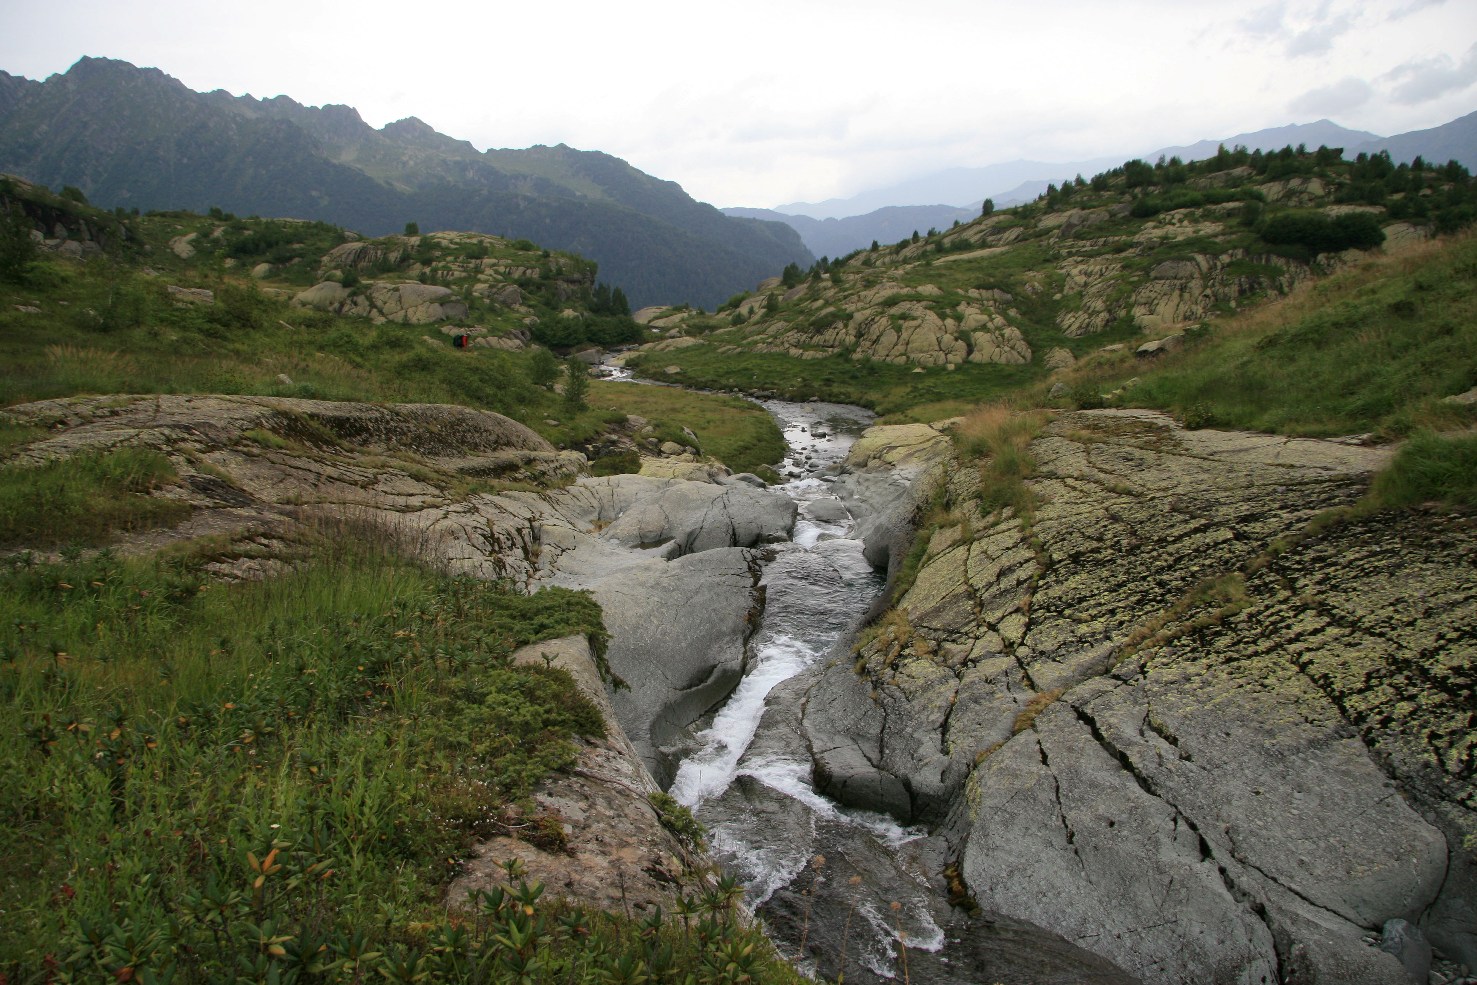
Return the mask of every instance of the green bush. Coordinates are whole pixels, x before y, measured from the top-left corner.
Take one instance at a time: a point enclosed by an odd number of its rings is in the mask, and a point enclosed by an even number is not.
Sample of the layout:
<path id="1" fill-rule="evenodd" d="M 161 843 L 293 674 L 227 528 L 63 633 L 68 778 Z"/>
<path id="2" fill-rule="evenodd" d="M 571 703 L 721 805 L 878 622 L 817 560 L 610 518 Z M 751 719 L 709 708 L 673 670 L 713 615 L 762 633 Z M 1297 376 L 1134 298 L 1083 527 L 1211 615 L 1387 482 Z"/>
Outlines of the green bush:
<path id="1" fill-rule="evenodd" d="M 1273 215 L 1264 222 L 1259 233 L 1264 242 L 1275 245 L 1304 247 L 1313 256 L 1350 249 L 1371 249 L 1383 244 L 1385 236 L 1375 215 L 1365 212 L 1344 213 L 1331 218 L 1324 213 L 1312 211 L 1288 211 Z"/>
<path id="2" fill-rule="evenodd" d="M 0 281 L 25 282 L 38 255 L 38 248 L 31 234 L 31 225 L 22 212 L 0 207 Z"/>
<path id="3" fill-rule="evenodd" d="M 590 473 L 595 476 L 606 476 L 622 474 L 633 474 L 640 471 L 641 463 L 639 454 L 633 451 L 609 454 L 595 458 L 590 465 Z"/>
<path id="4" fill-rule="evenodd" d="M 689 809 L 674 799 L 670 794 L 658 791 L 649 794 L 648 799 L 657 812 L 660 823 L 675 836 L 697 852 L 706 850 L 707 831 L 704 825 L 696 819 Z"/>
<path id="5" fill-rule="evenodd" d="M 1377 477 L 1371 491 L 1372 500 L 1382 506 L 1400 507 L 1434 501 L 1450 506 L 1477 507 L 1477 435 L 1443 435 L 1421 430 L 1404 443 L 1389 467 Z"/>

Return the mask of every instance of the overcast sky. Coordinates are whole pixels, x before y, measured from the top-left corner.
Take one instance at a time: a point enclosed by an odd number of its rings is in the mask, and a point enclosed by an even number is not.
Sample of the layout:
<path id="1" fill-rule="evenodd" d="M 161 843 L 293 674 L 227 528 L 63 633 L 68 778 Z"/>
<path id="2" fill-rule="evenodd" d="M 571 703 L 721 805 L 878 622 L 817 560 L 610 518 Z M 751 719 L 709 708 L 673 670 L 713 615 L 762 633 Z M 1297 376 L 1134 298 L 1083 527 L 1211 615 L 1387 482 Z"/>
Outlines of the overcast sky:
<path id="1" fill-rule="evenodd" d="M 1469 0 L 1015 0 L 747 0 L 743 3 L 690 0 L 568 0 L 553 2 L 320 3 L 307 0 L 220 4 L 198 0 L 0 0 L 0 69 L 37 80 L 65 70 L 82 55 L 107 56 L 158 68 L 196 90 L 290 96 L 309 105 L 348 103 L 375 127 L 410 115 L 480 148 L 558 144 L 608 152 L 717 206 L 763 206 L 847 196 L 930 171 L 1023 158 L 1052 161 L 1131 153 L 1321 118 L 1384 135 L 1435 126 L 1477 109 L 1477 4 Z"/>

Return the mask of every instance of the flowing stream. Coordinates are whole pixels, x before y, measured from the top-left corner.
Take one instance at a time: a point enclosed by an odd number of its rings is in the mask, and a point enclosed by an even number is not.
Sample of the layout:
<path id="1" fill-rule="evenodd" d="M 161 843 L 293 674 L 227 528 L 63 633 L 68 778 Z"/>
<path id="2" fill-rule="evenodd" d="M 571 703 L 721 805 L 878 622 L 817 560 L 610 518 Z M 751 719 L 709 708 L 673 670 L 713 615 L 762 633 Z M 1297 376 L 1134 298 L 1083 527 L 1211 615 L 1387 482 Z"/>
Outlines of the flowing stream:
<path id="1" fill-rule="evenodd" d="M 841 807 L 813 789 L 811 752 L 800 723 L 809 677 L 829 660 L 848 660 L 851 632 L 885 586 L 864 558 L 852 518 L 832 489 L 851 444 L 871 423 L 874 415 L 862 408 L 838 404 L 759 401 L 778 420 L 790 448 L 776 490 L 793 498 L 800 509 L 791 542 L 772 547 L 761 581 L 766 593 L 762 623 L 750 642 L 747 673 L 723 705 L 696 728 L 669 791 L 709 828 L 711 855 L 746 886 L 746 897 L 783 951 L 803 969 L 827 980 L 879 983 L 892 980 L 945 985 L 968 982 L 1115 983 L 1128 981 L 1072 945 L 1037 928 L 953 909 L 942 875 L 950 855 L 943 837 L 901 825 L 889 816 Z"/>

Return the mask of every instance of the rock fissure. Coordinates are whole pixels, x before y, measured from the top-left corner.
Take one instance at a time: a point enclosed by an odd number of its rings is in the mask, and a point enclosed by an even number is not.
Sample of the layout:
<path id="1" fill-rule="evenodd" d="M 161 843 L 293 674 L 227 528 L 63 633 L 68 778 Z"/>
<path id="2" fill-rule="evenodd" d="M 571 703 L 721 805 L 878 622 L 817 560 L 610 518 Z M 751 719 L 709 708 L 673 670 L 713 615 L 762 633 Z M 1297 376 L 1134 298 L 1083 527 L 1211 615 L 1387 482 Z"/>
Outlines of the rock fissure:
<path id="1" fill-rule="evenodd" d="M 1077 718 L 1087 729 L 1094 740 L 1133 780 L 1140 790 L 1169 808 L 1176 826 L 1182 823 L 1195 838 L 1201 861 L 1214 869 L 1227 895 L 1239 904 L 1242 909 L 1263 924 L 1275 943 L 1283 936 L 1274 924 L 1261 899 L 1238 883 L 1225 864 L 1217 858 L 1210 842 L 1194 819 L 1156 788 L 1152 780 L 1134 764 L 1130 756 L 1109 740 L 1095 718 L 1082 704 L 1069 704 Z M 1281 969 L 1284 956 L 1279 945 L 1272 950 L 1271 958 L 1275 963 L 1276 981 L 1282 981 Z"/>
<path id="2" fill-rule="evenodd" d="M 1063 830 L 1066 842 L 1077 862 L 1084 879 L 1090 883 L 1091 878 L 1086 865 L 1076 844 L 1076 835 L 1067 817 L 1066 809 L 1062 801 L 1060 781 L 1052 767 L 1044 745 L 1037 736 L 1036 745 L 1041 765 L 1052 781 L 1057 818 Z"/>
<path id="3" fill-rule="evenodd" d="M 1365 930 L 1378 928 L 1363 925 L 1357 914 L 1343 912 L 1338 909 L 1319 902 L 1294 886 L 1270 873 L 1251 861 L 1247 855 L 1236 846 L 1233 828 L 1228 827 L 1223 830 L 1233 857 L 1240 864 L 1267 881 L 1292 895 L 1305 904 L 1356 926 L 1365 926 Z"/>

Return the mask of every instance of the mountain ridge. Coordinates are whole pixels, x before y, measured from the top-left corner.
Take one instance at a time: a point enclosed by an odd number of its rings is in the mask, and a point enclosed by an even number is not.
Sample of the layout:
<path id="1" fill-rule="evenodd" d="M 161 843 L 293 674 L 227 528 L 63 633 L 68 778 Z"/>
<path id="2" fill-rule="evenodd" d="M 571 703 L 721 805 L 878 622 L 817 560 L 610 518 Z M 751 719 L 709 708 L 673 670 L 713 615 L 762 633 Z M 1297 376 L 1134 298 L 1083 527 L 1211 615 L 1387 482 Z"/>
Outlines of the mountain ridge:
<path id="1" fill-rule="evenodd" d="M 678 184 L 646 174 L 607 154 L 564 147 L 478 151 L 469 143 L 438 132 L 414 116 L 372 129 L 351 106 L 307 107 L 284 95 L 263 99 L 223 92 L 197 93 L 157 68 L 140 68 L 119 60 L 85 57 L 64 72 L 37 83 L 7 74 L 0 86 L 0 169 L 52 187 L 71 185 L 108 207 L 209 209 L 319 219 L 377 236 L 399 231 L 407 223 L 530 239 L 548 248 L 580 251 L 600 264 L 602 277 L 623 287 L 636 304 L 685 301 L 709 306 L 791 262 L 809 263 L 813 259 L 796 234 L 784 225 L 730 218 L 687 195 Z"/>

